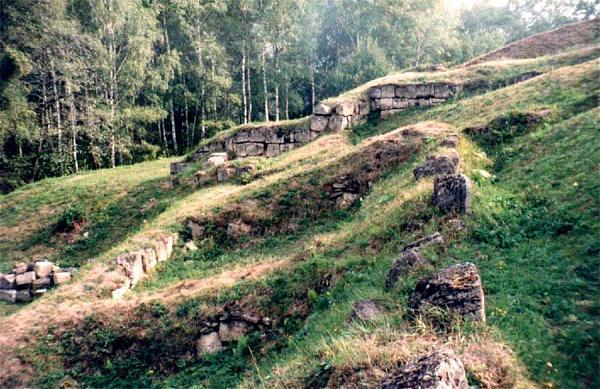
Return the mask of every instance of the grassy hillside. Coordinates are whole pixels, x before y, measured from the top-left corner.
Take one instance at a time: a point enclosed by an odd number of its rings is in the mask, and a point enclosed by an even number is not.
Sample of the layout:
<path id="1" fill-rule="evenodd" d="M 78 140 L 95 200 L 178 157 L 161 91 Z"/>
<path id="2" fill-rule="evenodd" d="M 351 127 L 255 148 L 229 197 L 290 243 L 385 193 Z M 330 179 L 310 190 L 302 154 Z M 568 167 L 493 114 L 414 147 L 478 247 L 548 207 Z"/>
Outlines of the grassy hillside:
<path id="1" fill-rule="evenodd" d="M 70 264 L 85 265 L 76 281 L 15 312 L 9 307 L 0 321 L 0 346 L 9 351 L 0 360 L 14 364 L 0 372 L 5 385 L 25 380 L 34 386 L 82 384 L 87 387 L 373 387 L 400 363 L 443 345 L 452 347 L 463 360 L 471 384 L 480 387 L 600 387 L 596 370 L 600 348 L 597 326 L 600 310 L 598 254 L 600 184 L 597 173 L 600 160 L 597 99 L 600 85 L 596 49 L 586 49 L 535 61 L 504 61 L 483 66 L 535 71 L 544 62 L 544 75 L 474 96 L 464 96 L 431 109 L 409 109 L 384 121 L 373 121 L 345 133 L 327 135 L 303 147 L 261 163 L 261 177 L 247 185 L 221 184 L 195 190 L 185 185 L 177 189 L 168 188 L 168 160 L 42 181 L 0 198 L 0 264 L 6 268 L 20 257 L 42 255 Z M 160 265 L 155 276 L 143 281 L 125 301 L 115 302 L 94 291 L 98 267 L 143 238 L 167 230 L 190 234 L 182 224 L 190 218 L 217 221 L 232 214 L 261 225 L 261 232 L 236 240 L 221 240 L 215 235 L 197 242 L 199 249 L 188 254 L 179 244 L 173 259 Z M 412 313 L 407 306 L 408 294 L 420 277 L 450 264 L 471 261 L 480 269 L 486 297 L 487 325 L 458 321 L 442 328 Z M 430 206 L 432 180 L 415 181 L 411 171 L 430 152 L 440 150 L 439 141 L 447 132 L 460 132 L 461 171 L 474 181 L 473 212 L 463 217 L 464 230 Z M 399 135 L 406 126 L 421 131 L 424 136 L 407 145 L 406 158 L 369 176 L 372 186 L 349 210 L 333 210 L 324 189 L 342 174 L 367 172 L 376 160 L 370 148 L 378 142 Z M 194 341 L 205 322 L 233 306 L 270 319 L 270 324 L 241 338 L 216 354 L 195 356 Z M 425 251 L 433 266 L 412 274 L 391 292 L 384 289 L 386 274 L 402 245 L 436 231 L 444 233 L 445 245 Z M 383 303 L 387 314 L 374 322 L 347 321 L 353 303 L 366 297 Z M 55 233 L 61 219 L 73 214 L 83 214 L 81 226 L 67 234 Z M 484 125 L 491 131 L 485 136 L 462 130 Z M 541 121 L 527 119 L 544 111 Z M 25 336 L 36 329 L 45 336 Z"/>

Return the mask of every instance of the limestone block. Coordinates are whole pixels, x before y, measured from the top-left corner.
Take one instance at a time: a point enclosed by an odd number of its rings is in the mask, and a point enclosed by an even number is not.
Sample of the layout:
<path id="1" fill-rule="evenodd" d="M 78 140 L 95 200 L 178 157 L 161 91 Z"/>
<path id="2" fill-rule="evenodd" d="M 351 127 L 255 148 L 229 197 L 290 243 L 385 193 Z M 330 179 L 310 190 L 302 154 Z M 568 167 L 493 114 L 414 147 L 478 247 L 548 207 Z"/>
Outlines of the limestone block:
<path id="1" fill-rule="evenodd" d="M 263 143 L 247 143 L 246 146 L 246 151 L 248 156 L 261 156 L 264 154 L 264 150 L 265 148 Z"/>
<path id="2" fill-rule="evenodd" d="M 331 131 L 337 132 L 345 129 L 348 125 L 348 121 L 346 117 L 337 115 L 332 115 L 329 120 L 328 127 Z"/>
<path id="3" fill-rule="evenodd" d="M 329 121 L 329 117 L 327 116 L 318 116 L 314 115 L 311 120 L 311 124 L 310 128 L 312 131 L 321 132 L 327 129 L 327 126 Z"/>
<path id="4" fill-rule="evenodd" d="M 356 105 L 356 111 L 355 113 L 360 116 L 365 116 L 369 114 L 370 112 L 369 102 L 368 101 L 360 100 Z"/>
<path id="5" fill-rule="evenodd" d="M 34 263 L 33 270 L 38 278 L 45 277 L 49 276 L 52 273 L 54 264 L 48 261 L 43 260 L 45 261 L 39 261 Z"/>
<path id="6" fill-rule="evenodd" d="M 413 107 L 418 106 L 419 102 L 419 100 L 417 99 L 407 99 L 407 100 L 409 107 Z"/>
<path id="7" fill-rule="evenodd" d="M 379 387 L 383 389 L 418 388 L 427 389 L 432 389 L 436 388 L 441 389 L 468 389 L 469 387 L 464 367 L 461 361 L 450 350 L 437 350 L 432 353 L 423 356 L 417 360 L 413 361 L 401 366 L 391 375 L 384 380 Z"/>
<path id="8" fill-rule="evenodd" d="M 265 142 L 269 144 L 281 144 L 285 142 L 285 135 L 283 131 L 282 130 L 273 128 L 265 134 Z"/>
<path id="9" fill-rule="evenodd" d="M 31 293 L 29 289 L 25 289 L 27 290 L 17 290 L 16 292 L 15 301 L 18 303 L 26 303 L 31 301 L 32 297 Z"/>
<path id="10" fill-rule="evenodd" d="M 131 281 L 132 285 L 134 286 L 143 278 L 144 274 L 143 264 L 141 252 L 137 251 L 119 255 L 116 259 L 117 266 L 119 266 Z M 61 273 L 55 273 L 54 277 Z"/>
<path id="11" fill-rule="evenodd" d="M 336 113 L 341 116 L 350 116 L 354 114 L 354 103 L 350 101 L 346 101 L 348 102 L 343 102 L 338 104 L 335 109 Z"/>
<path id="12" fill-rule="evenodd" d="M 229 223 L 226 232 L 228 237 L 233 240 L 237 240 L 241 238 L 250 234 L 253 228 L 248 224 L 247 224 L 240 220 L 236 220 Z"/>
<path id="13" fill-rule="evenodd" d="M 281 152 L 280 151 L 280 145 L 278 144 L 267 144 L 267 148 L 265 154 L 266 157 L 274 157 L 278 156 Z"/>
<path id="14" fill-rule="evenodd" d="M 375 88 L 371 89 L 369 96 L 373 99 L 380 99 L 382 96 L 382 92 L 381 88 Z"/>
<path id="15" fill-rule="evenodd" d="M 379 109 L 383 111 L 385 110 L 389 110 L 394 109 L 394 98 L 382 98 L 379 102 Z"/>
<path id="16" fill-rule="evenodd" d="M 1 301 L 5 301 L 11 303 L 15 303 L 16 299 L 17 291 L 13 289 L 12 290 L 6 289 L 0 289 L 0 299 Z"/>
<path id="17" fill-rule="evenodd" d="M 372 102 L 372 106 L 373 110 L 377 111 L 381 109 L 381 99 L 377 98 L 379 99 L 373 99 Z"/>
<path id="18" fill-rule="evenodd" d="M 13 274 L 0 274 L 0 289 L 13 289 L 15 286 L 15 282 L 16 276 Z"/>
<path id="19" fill-rule="evenodd" d="M 411 308 L 425 313 L 431 306 L 440 308 L 449 309 L 450 311 L 463 317 L 468 317 L 478 321 L 485 321 L 484 300 L 484 296 L 481 281 L 477 267 L 471 263 L 464 263 L 451 266 L 429 277 L 426 277 L 419 280 L 414 290 L 409 297 L 409 304 Z"/>
<path id="20" fill-rule="evenodd" d="M 381 97 L 382 99 L 387 98 L 392 98 L 396 97 L 396 87 L 393 85 L 386 85 L 381 88 Z"/>
<path id="21" fill-rule="evenodd" d="M 434 95 L 436 98 L 443 99 L 447 99 L 451 96 L 451 91 L 449 86 L 444 84 L 439 84 L 434 86 Z"/>
<path id="22" fill-rule="evenodd" d="M 24 287 L 30 285 L 36 278 L 34 270 L 20 274 L 16 275 L 15 282 L 15 284 L 17 288 Z"/>
<path id="23" fill-rule="evenodd" d="M 219 337 L 222 342 L 227 342 L 236 341 L 248 333 L 248 324 L 243 321 L 235 321 L 228 323 L 222 321 L 219 325 Z"/>
<path id="24" fill-rule="evenodd" d="M 221 340 L 217 332 L 211 332 L 211 333 L 203 335 L 197 340 L 196 345 L 197 355 L 209 354 L 221 351 L 223 348 Z"/>
<path id="25" fill-rule="evenodd" d="M 409 275 L 414 270 L 427 266 L 429 263 L 427 259 L 421 254 L 419 250 L 415 249 L 403 253 L 395 260 L 386 277 L 386 288 L 389 289 L 393 288 L 397 281 L 402 277 Z"/>
<path id="26" fill-rule="evenodd" d="M 111 295 L 113 299 L 117 300 L 122 298 L 126 292 L 130 290 L 131 286 L 131 282 L 129 279 L 125 280 L 121 287 L 118 288 L 113 291 L 112 291 Z"/>
<path id="27" fill-rule="evenodd" d="M 418 180 L 424 177 L 428 177 L 442 175 L 450 175 L 458 173 L 458 161 L 456 161 L 447 155 L 439 155 L 441 156 L 429 155 L 424 164 L 417 166 L 413 171 L 414 176 L 416 180 Z"/>
<path id="28" fill-rule="evenodd" d="M 56 272 L 54 273 L 53 274 L 53 281 L 54 285 L 59 285 L 68 282 L 71 278 L 71 273 L 67 272 Z"/>
<path id="29" fill-rule="evenodd" d="M 197 186 L 201 186 L 205 185 L 210 182 L 210 177 L 206 171 L 202 170 L 197 172 L 196 172 L 194 176 L 194 184 Z"/>
<path id="30" fill-rule="evenodd" d="M 441 104 L 447 101 L 446 99 L 436 98 L 431 98 L 430 101 L 432 105 L 437 104 Z"/>
<path id="31" fill-rule="evenodd" d="M 416 92 L 418 97 L 424 97 L 426 98 L 434 96 L 434 85 L 432 84 L 422 84 L 416 86 Z"/>
<path id="32" fill-rule="evenodd" d="M 16 275 L 22 274 L 26 272 L 27 272 L 27 264 L 23 263 L 17 263 L 13 268 L 12 272 Z"/>
<path id="33" fill-rule="evenodd" d="M 237 173 L 237 169 L 236 169 L 232 167 L 222 167 L 224 168 L 220 168 L 217 172 L 217 178 L 218 182 L 225 182 L 230 181 L 234 179 Z"/>
<path id="34" fill-rule="evenodd" d="M 187 225 L 190 228 L 192 239 L 197 240 L 195 239 L 203 238 L 205 233 L 205 227 L 193 221 L 189 221 Z"/>
<path id="35" fill-rule="evenodd" d="M 436 177 L 434 183 L 434 189 L 432 201 L 435 206 L 442 211 L 447 213 L 452 212 L 457 212 L 464 213 L 470 211 L 471 197 L 471 184 L 469 179 L 465 175 L 452 175 L 441 177 Z"/>
<path id="36" fill-rule="evenodd" d="M 50 287 L 52 283 L 52 279 L 49 275 L 45 277 L 39 278 L 33 281 L 31 285 L 32 289 L 34 289 L 34 290 L 43 288 Z"/>
<path id="37" fill-rule="evenodd" d="M 236 156 L 241 158 L 246 157 L 248 156 L 247 149 L 247 143 L 233 143 L 233 151 Z"/>
<path id="38" fill-rule="evenodd" d="M 349 318 L 351 320 L 361 320 L 366 321 L 375 319 L 379 317 L 384 313 L 385 309 L 381 304 L 372 300 L 360 300 L 353 305 L 352 311 Z"/>
<path id="39" fill-rule="evenodd" d="M 398 109 L 407 108 L 409 105 L 408 101 L 406 99 L 400 98 L 394 98 L 393 101 L 393 107 L 394 109 Z"/>
<path id="40" fill-rule="evenodd" d="M 417 86 L 415 85 L 404 85 L 406 86 L 399 87 L 397 90 L 397 97 L 402 97 L 410 99 L 416 99 L 418 96 L 417 90 Z"/>
<path id="41" fill-rule="evenodd" d="M 402 248 L 401 252 L 407 252 L 418 248 L 422 248 L 433 245 L 443 245 L 444 241 L 443 237 L 439 232 L 435 232 L 435 233 L 424 237 L 412 242 L 408 244 Z"/>
<path id="42" fill-rule="evenodd" d="M 429 99 L 425 98 L 421 98 L 419 99 L 418 100 L 418 104 L 419 106 L 424 107 L 431 106 L 431 101 Z"/>
<path id="43" fill-rule="evenodd" d="M 146 274 L 156 267 L 158 261 L 157 260 L 157 256 L 155 250 L 151 248 L 145 248 L 141 250 L 140 250 L 142 261 L 143 269 Z"/>
<path id="44" fill-rule="evenodd" d="M 228 159 L 227 153 L 221 152 L 219 153 L 214 153 L 210 155 L 206 163 L 206 167 L 215 167 L 223 165 Z"/>
<path id="45" fill-rule="evenodd" d="M 344 210 L 348 209 L 360 198 L 360 194 L 350 193 L 344 193 L 336 199 L 336 201 L 335 205 L 337 209 Z"/>
<path id="46" fill-rule="evenodd" d="M 154 247 L 156 254 L 157 262 L 162 262 L 167 260 L 172 255 L 173 249 L 174 240 L 172 236 L 165 236 L 167 237 L 158 238 L 154 243 Z"/>
<path id="47" fill-rule="evenodd" d="M 314 114 L 317 115 L 327 115 L 331 114 L 332 110 L 333 109 L 329 106 L 323 103 L 318 103 L 314 108 Z"/>

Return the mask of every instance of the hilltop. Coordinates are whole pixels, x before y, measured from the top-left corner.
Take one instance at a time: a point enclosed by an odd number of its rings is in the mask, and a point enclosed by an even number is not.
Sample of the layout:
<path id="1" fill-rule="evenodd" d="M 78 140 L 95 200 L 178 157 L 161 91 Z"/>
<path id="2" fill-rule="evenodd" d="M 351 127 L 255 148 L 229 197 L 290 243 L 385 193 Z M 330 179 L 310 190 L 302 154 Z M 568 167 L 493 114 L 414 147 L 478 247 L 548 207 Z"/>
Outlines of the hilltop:
<path id="1" fill-rule="evenodd" d="M 0 271 L 10 272 L 15 262 L 27 262 L 42 257 L 77 270 L 71 282 L 55 288 L 30 304 L 0 304 L 0 380 L 2 386 L 171 387 L 375 387 L 395 377 L 400 367 L 441 349 L 465 369 L 467 383 L 480 387 L 594 387 L 600 385 L 595 369 L 600 343 L 597 332 L 600 280 L 597 269 L 600 183 L 596 174 L 600 161 L 598 132 L 599 54 L 596 20 L 533 36 L 455 68 L 436 71 L 395 73 L 320 103 L 313 117 L 293 121 L 235 127 L 204 142 L 184 159 L 173 158 L 40 181 L 0 197 Z M 442 310 L 427 312 L 415 308 L 415 290 L 429 277 L 464 262 L 474 264 L 486 300 L 468 315 Z M 469 180 L 469 199 L 458 196 L 461 207 L 448 208 L 433 197 L 441 178 L 456 173 Z M 164 261 L 148 265 L 147 249 L 159 253 L 159 242 L 168 242 Z M 421 266 L 398 267 L 415 246 Z M 147 261 L 132 281 L 136 255 Z M 397 281 L 390 282 L 393 267 L 401 271 Z M 547 45 L 548 40 L 565 42 L 561 45 Z"/>

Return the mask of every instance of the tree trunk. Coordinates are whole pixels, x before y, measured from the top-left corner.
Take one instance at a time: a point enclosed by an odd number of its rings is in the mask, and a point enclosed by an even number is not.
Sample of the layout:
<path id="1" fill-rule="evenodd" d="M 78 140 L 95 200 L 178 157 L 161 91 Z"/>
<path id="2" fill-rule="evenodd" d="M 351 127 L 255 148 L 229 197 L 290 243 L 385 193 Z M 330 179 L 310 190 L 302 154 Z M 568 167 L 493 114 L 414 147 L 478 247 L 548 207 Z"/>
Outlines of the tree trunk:
<path id="1" fill-rule="evenodd" d="M 68 116 L 71 133 L 71 151 L 72 155 L 74 172 L 78 174 L 79 168 L 78 166 L 77 139 L 76 112 L 75 101 L 69 78 L 65 78 L 65 92 L 67 97 L 68 105 Z"/>
<path id="2" fill-rule="evenodd" d="M 311 111 L 314 115 L 314 108 L 316 104 L 315 82 L 314 73 L 314 65 L 311 64 L 311 70 L 310 74 L 311 78 Z"/>
<path id="3" fill-rule="evenodd" d="M 58 87 L 58 83 L 56 71 L 53 63 L 51 63 L 51 70 L 52 84 L 54 97 L 55 119 L 56 120 L 57 138 L 58 143 L 57 146 L 58 154 L 60 159 L 61 173 L 65 170 L 62 162 L 63 158 L 62 147 L 62 132 L 61 111 L 59 94 Z"/>
<path id="4" fill-rule="evenodd" d="M 247 124 L 248 122 L 247 102 L 246 89 L 246 73 L 245 64 L 246 60 L 245 49 L 245 40 L 243 40 L 242 49 L 241 71 L 242 81 L 242 92 L 243 114 L 243 124 Z"/>
<path id="5" fill-rule="evenodd" d="M 278 49 L 275 45 L 274 53 L 275 73 L 275 120 L 277 123 L 280 119 L 279 95 L 279 66 L 278 53 Z"/>
<path id="6" fill-rule="evenodd" d="M 178 152 L 177 139 L 175 123 L 175 118 L 173 100 L 172 92 L 169 91 L 169 105 L 171 128 L 171 132 L 173 144 L 174 153 L 177 154 Z M 163 25 L 166 48 L 167 55 L 170 55 L 171 51 L 170 43 L 169 39 L 167 26 L 166 21 L 166 15 L 167 14 L 163 13 Z"/>
<path id="7" fill-rule="evenodd" d="M 263 82 L 264 104 L 264 109 L 265 121 L 269 123 L 269 117 L 268 96 L 267 80 L 266 73 L 266 67 L 265 54 L 263 49 L 261 56 L 262 68 Z"/>
<path id="8" fill-rule="evenodd" d="M 285 114 L 286 120 L 289 120 L 289 78 L 286 72 L 285 77 Z"/>
<path id="9" fill-rule="evenodd" d="M 248 52 L 246 56 L 247 60 L 247 64 L 246 68 L 247 74 L 246 78 L 247 82 L 248 105 L 248 122 L 252 123 L 252 108 L 253 110 L 252 101 L 251 85 L 250 72 L 250 55 Z"/>
<path id="10" fill-rule="evenodd" d="M 45 135 L 49 132 L 49 114 L 47 104 L 48 104 L 47 93 L 47 75 L 45 71 L 42 76 L 42 104 L 41 119 L 42 127 L 40 133 L 40 138 L 38 143 L 37 152 L 34 161 L 32 171 L 31 182 L 34 182 L 37 176 L 39 165 L 39 160 L 41 156 L 43 145 Z"/>

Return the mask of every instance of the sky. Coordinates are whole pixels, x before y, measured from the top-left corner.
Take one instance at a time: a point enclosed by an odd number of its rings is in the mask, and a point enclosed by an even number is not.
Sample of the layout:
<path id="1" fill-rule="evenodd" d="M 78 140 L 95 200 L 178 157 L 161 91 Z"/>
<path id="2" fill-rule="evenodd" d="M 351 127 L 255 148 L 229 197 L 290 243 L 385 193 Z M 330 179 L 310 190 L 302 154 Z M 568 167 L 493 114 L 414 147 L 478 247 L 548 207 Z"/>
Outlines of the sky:
<path id="1" fill-rule="evenodd" d="M 451 7 L 459 9 L 463 7 L 470 8 L 475 4 L 482 3 L 487 5 L 500 6 L 507 4 L 508 0 L 445 0 Z"/>

